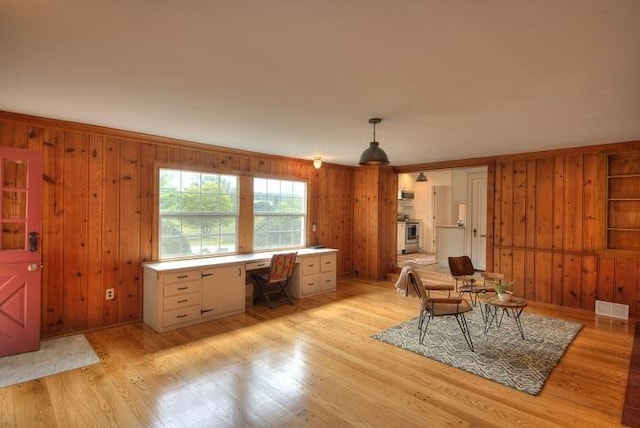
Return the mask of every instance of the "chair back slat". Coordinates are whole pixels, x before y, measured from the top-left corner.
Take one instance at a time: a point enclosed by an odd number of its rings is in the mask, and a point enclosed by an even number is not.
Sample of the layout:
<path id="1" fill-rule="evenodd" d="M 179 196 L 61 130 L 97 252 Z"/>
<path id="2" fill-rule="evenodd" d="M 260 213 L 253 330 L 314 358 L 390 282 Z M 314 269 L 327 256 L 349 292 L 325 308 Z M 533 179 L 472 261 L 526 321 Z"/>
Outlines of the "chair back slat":
<path id="1" fill-rule="evenodd" d="M 271 259 L 269 281 L 271 283 L 283 281 L 291 277 L 294 269 L 297 252 L 291 252 L 289 253 L 284 253 L 274 254 Z"/>
<path id="2" fill-rule="evenodd" d="M 456 257 L 448 257 L 448 262 L 450 270 L 452 276 L 457 277 L 474 275 L 475 271 L 474 267 L 471 260 L 468 256 L 458 256 Z"/>

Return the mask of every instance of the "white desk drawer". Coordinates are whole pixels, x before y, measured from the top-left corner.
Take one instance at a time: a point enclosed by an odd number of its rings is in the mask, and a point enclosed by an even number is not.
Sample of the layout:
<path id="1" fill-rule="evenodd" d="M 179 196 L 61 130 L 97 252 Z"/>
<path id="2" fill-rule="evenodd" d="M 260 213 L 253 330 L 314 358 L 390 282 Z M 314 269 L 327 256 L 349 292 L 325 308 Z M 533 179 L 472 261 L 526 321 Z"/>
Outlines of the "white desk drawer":
<path id="1" fill-rule="evenodd" d="M 320 289 L 321 291 L 332 290 L 336 288 L 336 276 L 334 272 L 327 272 L 329 273 L 324 273 L 320 275 Z"/>
<path id="2" fill-rule="evenodd" d="M 302 275 L 308 275 L 315 274 L 320 272 L 320 256 L 314 256 L 310 257 L 303 257 L 300 262 Z"/>
<path id="3" fill-rule="evenodd" d="M 270 260 L 266 260 L 268 261 L 260 261 L 248 263 L 245 264 L 245 270 L 247 271 L 254 270 L 258 270 L 268 268 L 270 267 Z"/>
<path id="4" fill-rule="evenodd" d="M 165 311 L 172 310 L 195 305 L 199 304 L 201 300 L 201 293 L 196 292 L 194 293 L 181 294 L 173 296 L 165 297 L 163 307 Z"/>
<path id="5" fill-rule="evenodd" d="M 193 270 L 189 271 L 184 271 L 165 273 L 163 276 L 163 280 L 164 284 L 183 282 L 186 282 L 195 280 L 200 279 L 201 275 L 200 270 Z"/>
<path id="6" fill-rule="evenodd" d="M 333 254 L 323 255 L 320 258 L 320 271 L 323 272 L 331 272 L 336 271 L 336 253 L 331 253 Z"/>
<path id="7" fill-rule="evenodd" d="M 185 322 L 190 321 L 197 320 L 201 318 L 201 313 L 199 304 L 197 305 L 164 312 L 163 315 L 163 326 L 168 326 Z"/>
<path id="8" fill-rule="evenodd" d="M 163 291 L 163 297 L 172 296 L 182 294 L 193 293 L 201 290 L 201 279 L 186 282 L 181 282 L 165 285 Z"/>

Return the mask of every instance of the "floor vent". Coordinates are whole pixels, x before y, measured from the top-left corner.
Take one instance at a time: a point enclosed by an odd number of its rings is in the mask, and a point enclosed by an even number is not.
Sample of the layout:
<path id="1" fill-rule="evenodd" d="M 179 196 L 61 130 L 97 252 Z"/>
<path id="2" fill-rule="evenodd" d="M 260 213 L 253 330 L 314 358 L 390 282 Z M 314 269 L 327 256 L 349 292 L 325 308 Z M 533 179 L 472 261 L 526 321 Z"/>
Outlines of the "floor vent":
<path id="1" fill-rule="evenodd" d="M 595 310 L 596 314 L 601 315 L 608 316 L 616 318 L 625 319 L 629 319 L 629 306 L 627 305 L 597 300 L 596 299 L 595 306 Z"/>

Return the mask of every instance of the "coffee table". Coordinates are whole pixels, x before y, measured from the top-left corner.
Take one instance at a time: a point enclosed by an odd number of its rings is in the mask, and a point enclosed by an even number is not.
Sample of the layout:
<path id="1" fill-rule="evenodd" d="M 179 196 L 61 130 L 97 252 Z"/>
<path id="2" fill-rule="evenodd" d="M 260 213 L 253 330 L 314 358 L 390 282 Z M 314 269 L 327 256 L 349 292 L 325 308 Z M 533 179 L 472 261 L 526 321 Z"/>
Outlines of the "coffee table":
<path id="1" fill-rule="evenodd" d="M 505 314 L 509 317 L 513 318 L 516 324 L 523 341 L 525 338 L 522 323 L 521 316 L 525 307 L 528 305 L 527 300 L 513 296 L 507 301 L 500 300 L 496 294 L 491 295 L 491 294 L 481 299 L 481 304 L 484 305 L 483 318 L 485 322 L 485 334 L 487 334 L 491 325 L 495 322 L 497 328 L 501 326 L 502 321 Z"/>

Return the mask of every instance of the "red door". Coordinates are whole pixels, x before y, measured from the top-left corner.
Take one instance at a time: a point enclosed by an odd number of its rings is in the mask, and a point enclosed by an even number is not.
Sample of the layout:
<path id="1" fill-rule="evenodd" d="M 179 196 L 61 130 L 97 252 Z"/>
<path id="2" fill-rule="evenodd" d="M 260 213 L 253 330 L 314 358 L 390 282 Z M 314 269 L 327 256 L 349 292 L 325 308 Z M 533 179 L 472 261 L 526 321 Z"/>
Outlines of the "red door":
<path id="1" fill-rule="evenodd" d="M 0 357 L 40 349 L 41 288 L 41 224 L 42 152 L 0 147 Z"/>

